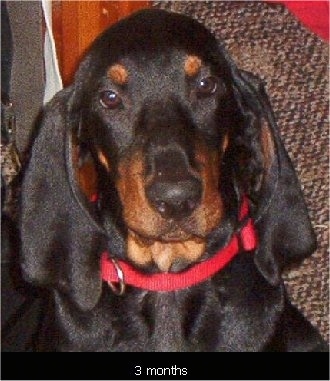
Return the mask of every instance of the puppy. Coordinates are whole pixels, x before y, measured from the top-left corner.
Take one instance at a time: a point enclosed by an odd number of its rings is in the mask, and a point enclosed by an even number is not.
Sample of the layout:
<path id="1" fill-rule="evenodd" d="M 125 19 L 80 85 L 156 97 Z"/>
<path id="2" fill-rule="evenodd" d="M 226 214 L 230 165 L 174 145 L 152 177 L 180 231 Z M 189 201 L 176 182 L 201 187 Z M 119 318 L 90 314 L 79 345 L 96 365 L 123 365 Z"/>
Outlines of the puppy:
<path id="1" fill-rule="evenodd" d="M 80 65 L 73 84 L 62 91 L 46 106 L 39 133 L 34 143 L 23 181 L 21 227 L 22 249 L 22 269 L 26 280 L 53 290 L 55 335 L 40 335 L 37 350 L 82 351 L 315 351 L 326 349 L 320 335 L 288 301 L 280 273 L 284 266 L 311 255 L 315 248 L 315 239 L 298 181 L 281 140 L 270 104 L 260 80 L 250 73 L 239 70 L 222 46 L 205 27 L 185 16 L 158 10 L 143 10 L 121 21 L 104 32 L 93 44 Z"/>

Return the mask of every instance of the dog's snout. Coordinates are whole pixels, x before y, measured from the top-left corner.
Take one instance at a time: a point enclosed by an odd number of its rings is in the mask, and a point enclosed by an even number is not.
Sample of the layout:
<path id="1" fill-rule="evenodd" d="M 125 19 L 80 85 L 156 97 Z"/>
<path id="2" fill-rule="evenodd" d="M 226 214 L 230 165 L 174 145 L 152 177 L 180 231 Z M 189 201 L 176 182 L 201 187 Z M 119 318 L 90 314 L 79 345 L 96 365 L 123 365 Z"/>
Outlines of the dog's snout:
<path id="1" fill-rule="evenodd" d="M 184 152 L 178 152 L 168 151 L 154 156 L 153 161 L 152 180 L 147 187 L 146 192 L 146 196 L 150 203 L 162 217 L 166 218 L 181 219 L 189 216 L 195 210 L 201 199 L 202 193 L 202 188 L 201 181 L 193 170 Z"/>
<path id="2" fill-rule="evenodd" d="M 200 201 L 201 197 L 202 189 L 200 181 L 193 177 L 192 177 L 175 182 L 171 181 L 154 181 L 147 189 L 147 197 L 152 206 L 165 218 L 181 219 L 189 216 L 196 208 Z"/>
<path id="3" fill-rule="evenodd" d="M 197 207 L 201 201 L 202 195 L 202 181 L 196 167 L 195 160 L 194 145 L 192 139 L 187 132 L 187 126 L 190 126 L 189 131 L 193 131 L 193 126 L 190 125 L 188 120 L 181 120 L 161 130 L 161 134 L 150 133 L 150 138 L 147 143 L 146 148 L 146 173 L 149 180 L 145 190 L 147 199 L 150 204 L 163 218 L 179 220 L 190 216 Z M 176 115 L 177 119 L 181 119 Z"/>

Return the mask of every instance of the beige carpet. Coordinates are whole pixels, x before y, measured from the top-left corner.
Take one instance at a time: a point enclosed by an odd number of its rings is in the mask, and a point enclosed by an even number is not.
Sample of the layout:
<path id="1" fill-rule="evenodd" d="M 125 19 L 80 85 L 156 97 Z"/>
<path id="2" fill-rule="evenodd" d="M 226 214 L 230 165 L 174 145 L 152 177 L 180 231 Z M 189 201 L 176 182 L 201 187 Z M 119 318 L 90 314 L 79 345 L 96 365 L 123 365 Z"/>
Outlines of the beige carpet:
<path id="1" fill-rule="evenodd" d="M 203 1 L 179 1 L 177 2 L 154 2 L 156 7 L 190 15 L 202 22 L 224 41 L 225 45 L 241 68 L 253 72 L 263 78 L 275 112 L 284 142 L 300 178 L 312 221 L 318 238 L 318 250 L 300 266 L 286 272 L 285 278 L 292 300 L 314 325 L 318 327 L 325 338 L 329 339 L 329 271 L 328 252 L 329 242 L 328 217 L 329 183 L 328 114 L 329 107 L 328 80 L 328 61 L 329 53 L 327 44 L 302 26 L 299 21 L 282 6 L 266 4 L 261 2 Z"/>

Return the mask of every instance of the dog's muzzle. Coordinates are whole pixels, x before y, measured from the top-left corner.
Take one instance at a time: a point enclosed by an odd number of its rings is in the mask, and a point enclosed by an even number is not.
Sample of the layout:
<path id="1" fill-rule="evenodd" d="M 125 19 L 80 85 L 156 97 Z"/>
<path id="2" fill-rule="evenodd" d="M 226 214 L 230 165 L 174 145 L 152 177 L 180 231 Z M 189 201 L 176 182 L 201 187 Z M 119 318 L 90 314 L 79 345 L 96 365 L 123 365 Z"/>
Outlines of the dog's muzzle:
<path id="1" fill-rule="evenodd" d="M 181 150 L 165 149 L 153 155 L 151 166 L 152 169 L 146 189 L 146 195 L 150 204 L 163 218 L 168 219 L 180 220 L 190 216 L 200 203 L 202 195 L 202 183 L 197 173 L 191 167 L 185 153 Z"/>

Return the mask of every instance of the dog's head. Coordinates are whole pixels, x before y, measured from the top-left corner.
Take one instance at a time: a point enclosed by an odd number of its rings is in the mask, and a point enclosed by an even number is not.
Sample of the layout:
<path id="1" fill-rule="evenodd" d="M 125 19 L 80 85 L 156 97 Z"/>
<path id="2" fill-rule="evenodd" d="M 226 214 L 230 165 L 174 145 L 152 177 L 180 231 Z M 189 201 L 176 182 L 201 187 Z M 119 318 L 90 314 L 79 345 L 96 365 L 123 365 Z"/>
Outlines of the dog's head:
<path id="1" fill-rule="evenodd" d="M 255 261 L 262 274 L 273 284 L 278 282 L 280 269 L 287 261 L 309 255 L 314 245 L 313 236 L 306 210 L 294 171 L 282 145 L 267 97 L 258 78 L 239 70 L 211 33 L 194 20 L 184 16 L 156 10 L 146 10 L 127 18 L 106 31 L 95 41 L 79 68 L 73 85 L 59 94 L 48 107 L 39 135 L 35 142 L 23 186 L 22 227 L 23 268 L 28 277 L 43 282 L 58 282 L 70 285 L 80 305 L 86 308 L 94 304 L 100 292 L 98 259 L 102 249 L 95 243 L 106 237 L 113 255 L 127 258 L 138 266 L 155 266 L 160 271 L 176 271 L 202 258 L 214 237 L 231 234 L 238 225 L 237 216 L 243 196 L 249 197 L 259 233 L 260 247 L 255 254 Z M 91 206 L 87 195 L 92 191 L 98 193 L 98 207 Z M 59 251 L 68 252 L 66 261 L 57 257 Z M 46 229 L 41 240 L 36 233 L 42 226 Z M 90 165 L 91 172 L 82 170 L 84 161 Z M 89 297 L 83 289 L 90 286 Z"/>

